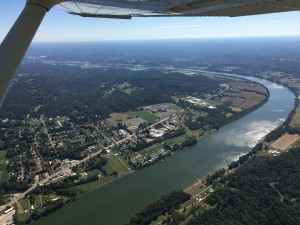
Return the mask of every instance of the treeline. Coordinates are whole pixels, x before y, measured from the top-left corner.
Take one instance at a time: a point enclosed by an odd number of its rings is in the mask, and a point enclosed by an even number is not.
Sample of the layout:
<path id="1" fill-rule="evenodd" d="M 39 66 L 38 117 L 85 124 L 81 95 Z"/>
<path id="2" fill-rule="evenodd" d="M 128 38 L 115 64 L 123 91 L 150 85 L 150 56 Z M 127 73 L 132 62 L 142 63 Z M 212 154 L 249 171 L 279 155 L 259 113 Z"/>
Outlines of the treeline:
<path id="1" fill-rule="evenodd" d="M 295 98 L 295 104 L 294 109 L 290 112 L 288 117 L 283 124 L 278 127 L 274 130 L 270 132 L 270 133 L 266 135 L 265 140 L 268 142 L 274 141 L 275 140 L 282 136 L 284 133 L 295 134 L 300 134 L 300 128 L 296 127 L 293 127 L 292 122 L 293 116 L 295 115 L 297 107 L 298 107 L 299 103 L 299 99 L 297 98 Z"/>
<path id="2" fill-rule="evenodd" d="M 229 174 L 223 178 L 223 182 L 224 187 L 218 188 L 208 197 L 205 202 L 213 207 L 205 211 L 198 211 L 189 222 L 188 225 L 211 224 L 209 225 L 218 224 L 273 224 L 277 225 L 288 224 L 300 224 L 300 190 L 299 186 L 300 182 L 300 148 L 298 147 L 276 157 L 256 157 L 239 167 L 235 173 Z"/>
<path id="3" fill-rule="evenodd" d="M 175 191 L 163 196 L 158 200 L 152 203 L 145 208 L 141 211 L 137 213 L 134 217 L 132 217 L 130 221 L 127 225 L 147 225 L 158 218 L 159 216 L 168 212 L 172 213 L 174 210 L 178 208 L 180 204 L 190 199 L 190 195 L 181 190 L 179 191 Z"/>
<path id="4" fill-rule="evenodd" d="M 4 189 L 4 192 L 8 193 L 13 192 L 11 193 L 18 192 L 22 192 L 27 190 L 30 186 L 27 182 L 23 181 L 22 181 L 10 180 L 12 181 L 3 182 L 0 186 L 3 191 Z"/>
<path id="5" fill-rule="evenodd" d="M 182 147 L 188 147 L 196 144 L 197 143 L 197 139 L 194 137 L 190 137 L 182 143 Z"/>
<path id="6" fill-rule="evenodd" d="M 20 225 L 29 224 L 34 221 L 42 217 L 44 217 L 57 210 L 63 207 L 64 203 L 65 204 L 63 200 L 57 200 L 59 201 L 49 203 L 45 207 L 44 205 L 43 211 L 38 211 L 36 210 L 31 213 L 29 218 L 24 222 L 20 222 L 16 219 L 15 218 L 16 225 Z"/>
<path id="7" fill-rule="evenodd" d="M 228 165 L 228 169 L 231 170 L 237 168 L 242 165 L 249 160 L 251 156 L 253 156 L 259 151 L 263 150 L 264 145 L 263 142 L 259 142 L 251 151 L 240 157 L 239 158 L 238 160 L 234 161 Z M 223 168 L 216 171 L 212 174 L 207 176 L 206 179 L 207 184 L 209 185 L 214 184 L 221 179 L 222 179 L 226 171 L 224 168 Z"/>
<path id="8" fill-rule="evenodd" d="M 168 132 L 163 135 L 164 140 L 165 140 L 181 136 L 182 135 L 186 134 L 186 131 L 183 129 L 179 129 L 179 130 L 171 132 Z"/>

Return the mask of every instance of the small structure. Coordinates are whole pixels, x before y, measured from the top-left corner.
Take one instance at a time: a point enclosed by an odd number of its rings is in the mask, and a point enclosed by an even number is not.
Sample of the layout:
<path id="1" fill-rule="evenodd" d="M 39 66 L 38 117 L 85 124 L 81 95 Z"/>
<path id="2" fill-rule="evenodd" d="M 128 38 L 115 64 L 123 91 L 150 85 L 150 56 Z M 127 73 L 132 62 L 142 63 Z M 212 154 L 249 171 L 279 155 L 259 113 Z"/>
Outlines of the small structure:
<path id="1" fill-rule="evenodd" d="M 4 214 L 6 214 L 12 211 L 13 209 L 14 211 L 14 207 L 10 207 L 10 208 L 4 211 Z"/>

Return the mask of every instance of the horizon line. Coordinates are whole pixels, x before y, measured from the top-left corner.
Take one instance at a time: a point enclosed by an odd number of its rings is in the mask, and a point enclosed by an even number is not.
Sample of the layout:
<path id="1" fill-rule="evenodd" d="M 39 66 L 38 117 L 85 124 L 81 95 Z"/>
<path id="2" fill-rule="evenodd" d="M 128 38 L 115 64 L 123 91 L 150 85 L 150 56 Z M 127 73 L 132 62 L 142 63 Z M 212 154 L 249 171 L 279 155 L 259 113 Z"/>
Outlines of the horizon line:
<path id="1" fill-rule="evenodd" d="M 273 36 L 275 35 L 265 36 L 233 36 L 213 37 L 197 37 L 193 38 L 189 37 L 183 38 L 164 38 L 158 39 L 154 38 L 144 39 L 119 39 L 91 40 L 60 40 L 50 41 L 52 40 L 46 41 L 33 41 L 32 44 L 53 43 L 74 43 L 101 42 L 132 42 L 137 41 L 135 42 L 154 41 L 178 41 L 205 40 L 210 40 L 227 39 L 225 40 L 234 39 L 266 39 L 275 38 L 273 39 L 280 38 L 300 38 L 300 35 L 296 34 L 298 35 L 279 35 Z"/>

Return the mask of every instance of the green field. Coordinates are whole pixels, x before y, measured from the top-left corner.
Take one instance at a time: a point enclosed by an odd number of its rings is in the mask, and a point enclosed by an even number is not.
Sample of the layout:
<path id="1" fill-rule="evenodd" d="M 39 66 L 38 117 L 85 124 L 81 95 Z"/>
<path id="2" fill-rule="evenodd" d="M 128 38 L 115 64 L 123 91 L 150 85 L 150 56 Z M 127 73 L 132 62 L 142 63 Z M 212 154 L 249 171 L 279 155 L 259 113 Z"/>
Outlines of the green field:
<path id="1" fill-rule="evenodd" d="M 0 163 L 4 160 L 6 155 L 6 151 L 0 151 Z"/>
<path id="2" fill-rule="evenodd" d="M 26 198 L 19 200 L 19 202 L 21 205 L 24 211 L 24 213 L 17 213 L 16 219 L 20 222 L 24 222 L 29 218 L 30 214 L 30 207 L 29 200 Z"/>
<path id="3" fill-rule="evenodd" d="M 103 168 L 105 169 L 108 174 L 110 174 L 114 172 L 115 171 L 120 174 L 128 172 L 127 168 L 119 161 L 117 157 L 112 157 L 114 158 L 109 159 L 107 163 Z"/>
<path id="4" fill-rule="evenodd" d="M 151 145 L 151 146 L 141 150 L 141 151 L 138 152 L 139 154 L 144 155 L 149 154 L 154 151 L 159 149 L 163 148 L 163 143 L 156 143 L 158 144 Z"/>
<path id="5" fill-rule="evenodd" d="M 241 112 L 243 110 L 241 108 L 235 107 L 230 106 L 230 109 L 234 112 Z"/>
<path id="6" fill-rule="evenodd" d="M 127 89 L 123 89 L 122 91 L 129 95 L 131 95 L 131 94 L 134 90 L 134 88 L 125 88 Z"/>
<path id="7" fill-rule="evenodd" d="M 43 123 L 39 120 L 33 120 L 29 122 L 30 126 L 33 127 L 39 126 Z"/>
<path id="8" fill-rule="evenodd" d="M 34 204 L 34 209 L 42 209 L 42 204 L 43 206 L 42 201 L 42 197 L 43 196 L 40 195 L 36 196 Z"/>
<path id="9" fill-rule="evenodd" d="M 8 181 L 9 179 L 9 175 L 7 169 L 7 165 L 3 164 L 0 164 L 0 170 L 2 173 L 1 177 L 2 175 L 2 181 Z"/>
<path id="10" fill-rule="evenodd" d="M 115 179 L 117 179 L 113 176 L 108 176 L 110 177 L 104 176 L 106 177 L 102 177 L 96 181 L 85 184 L 79 185 L 74 187 L 75 190 L 78 190 L 82 192 L 87 192 L 92 190 L 106 183 Z"/>
<path id="11" fill-rule="evenodd" d="M 127 119 L 130 119 L 139 117 L 143 119 L 149 123 L 153 124 L 158 118 L 157 116 L 150 112 L 146 110 L 144 110 L 140 111 L 128 112 L 125 114 L 127 115 Z"/>
<path id="12" fill-rule="evenodd" d="M 231 113 L 226 113 L 226 118 L 228 118 L 234 115 Z"/>
<path id="13" fill-rule="evenodd" d="M 300 105 L 296 108 L 296 112 L 292 120 L 292 122 L 295 127 L 299 127 L 300 125 Z"/>

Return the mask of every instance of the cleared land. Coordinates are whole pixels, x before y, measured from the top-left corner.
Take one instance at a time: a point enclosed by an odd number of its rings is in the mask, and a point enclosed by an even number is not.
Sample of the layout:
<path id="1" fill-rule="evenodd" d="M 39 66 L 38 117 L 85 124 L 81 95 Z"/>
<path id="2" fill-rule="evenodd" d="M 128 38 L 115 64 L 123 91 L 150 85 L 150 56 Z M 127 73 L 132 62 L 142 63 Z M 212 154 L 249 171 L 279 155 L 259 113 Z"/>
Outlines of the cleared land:
<path id="1" fill-rule="evenodd" d="M 6 152 L 7 151 L 0 151 L 0 163 L 2 163 L 5 158 Z"/>
<path id="2" fill-rule="evenodd" d="M 300 139 L 300 136 L 296 134 L 294 135 L 286 134 L 284 135 L 275 141 L 271 146 L 271 147 L 281 150 L 286 150 L 291 146 L 297 141 Z"/>
<path id="3" fill-rule="evenodd" d="M 300 105 L 299 105 L 296 110 L 295 114 L 293 118 L 292 124 L 296 127 L 300 127 Z"/>
<path id="4" fill-rule="evenodd" d="M 33 121 L 29 121 L 31 122 L 29 123 L 31 127 L 39 126 L 43 124 L 42 123 L 40 120 L 31 120 Z"/>
<path id="5" fill-rule="evenodd" d="M 165 117 L 170 115 L 175 112 L 179 111 L 180 109 L 179 107 L 171 103 L 161 103 L 163 104 L 159 104 L 141 107 L 145 109 L 142 110 L 129 112 L 119 113 L 112 113 L 107 120 L 108 123 L 112 126 L 117 126 L 118 123 L 127 124 L 128 120 L 134 119 L 136 118 L 140 118 L 151 124 L 155 123 L 159 118 Z M 145 108 L 149 108 L 151 110 L 146 110 Z"/>
<path id="6" fill-rule="evenodd" d="M 1 182 L 6 181 L 9 179 L 9 175 L 7 169 L 7 164 L 4 163 L 5 155 L 6 155 L 6 151 L 0 151 L 0 180 Z"/>
<path id="7" fill-rule="evenodd" d="M 18 222 L 23 223 L 29 218 L 30 214 L 29 212 L 30 208 L 29 200 L 26 197 L 25 199 L 21 199 L 17 204 L 17 221 L 20 221 Z"/>
<path id="8" fill-rule="evenodd" d="M 115 171 L 118 173 L 127 173 L 128 171 L 126 167 L 121 163 L 119 159 L 116 156 L 108 160 L 107 165 L 106 165 L 103 167 L 107 172 L 109 174 L 114 172 Z"/>
<path id="9" fill-rule="evenodd" d="M 184 190 L 187 193 L 191 195 L 194 195 L 200 191 L 205 187 L 206 187 L 205 184 L 205 182 L 200 180 L 201 181 L 198 181 L 191 186 Z"/>

